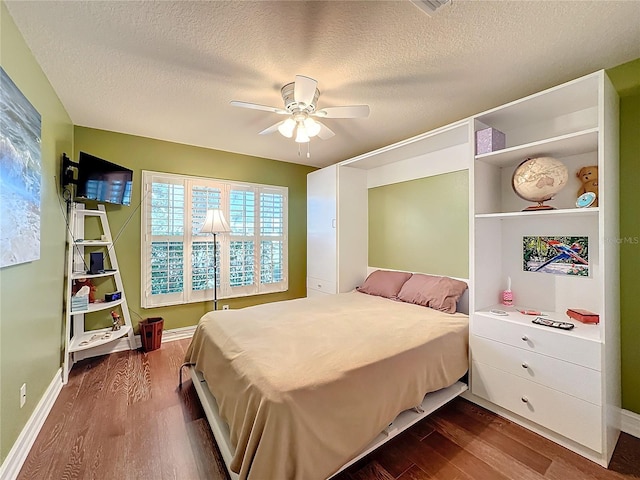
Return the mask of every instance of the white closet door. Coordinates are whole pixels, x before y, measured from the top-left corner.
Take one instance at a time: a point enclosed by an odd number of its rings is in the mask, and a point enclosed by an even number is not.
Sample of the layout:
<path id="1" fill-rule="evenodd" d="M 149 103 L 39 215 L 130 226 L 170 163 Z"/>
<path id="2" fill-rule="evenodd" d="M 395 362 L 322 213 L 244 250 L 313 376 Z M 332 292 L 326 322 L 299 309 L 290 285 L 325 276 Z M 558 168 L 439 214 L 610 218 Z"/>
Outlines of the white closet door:
<path id="1" fill-rule="evenodd" d="M 330 293 L 335 293 L 337 273 L 337 220 L 336 216 L 337 208 L 337 171 L 335 166 L 311 172 L 307 177 L 307 277 L 332 282 L 335 290 Z"/>

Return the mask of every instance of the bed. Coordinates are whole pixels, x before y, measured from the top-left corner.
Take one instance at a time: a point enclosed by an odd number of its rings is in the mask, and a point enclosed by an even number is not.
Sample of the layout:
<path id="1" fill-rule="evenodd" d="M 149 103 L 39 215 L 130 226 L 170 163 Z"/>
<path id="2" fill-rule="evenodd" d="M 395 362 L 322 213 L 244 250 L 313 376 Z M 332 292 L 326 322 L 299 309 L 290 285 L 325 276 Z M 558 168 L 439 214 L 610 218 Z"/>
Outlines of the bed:
<path id="1" fill-rule="evenodd" d="M 275 479 L 308 480 L 329 478 L 383 442 L 466 389 L 466 385 L 458 381 L 468 370 L 468 316 L 460 313 L 449 314 L 404 301 L 355 291 L 348 293 L 278 302 L 241 309 L 207 313 L 200 321 L 186 355 L 195 386 L 232 479 Z"/>

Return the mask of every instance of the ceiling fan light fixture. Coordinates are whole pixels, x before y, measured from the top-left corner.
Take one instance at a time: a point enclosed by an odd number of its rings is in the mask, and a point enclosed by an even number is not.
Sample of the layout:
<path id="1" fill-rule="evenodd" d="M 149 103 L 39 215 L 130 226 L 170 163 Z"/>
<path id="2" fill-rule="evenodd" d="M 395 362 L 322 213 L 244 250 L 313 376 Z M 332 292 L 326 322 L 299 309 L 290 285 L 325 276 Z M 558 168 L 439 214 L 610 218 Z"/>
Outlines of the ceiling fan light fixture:
<path id="1" fill-rule="evenodd" d="M 278 126 L 278 131 L 284 136 L 288 138 L 292 138 L 293 134 L 293 132 L 296 126 L 296 122 L 291 118 L 288 118 Z"/>
<path id="2" fill-rule="evenodd" d="M 310 140 L 309 136 L 307 132 L 303 123 L 304 122 L 299 122 L 296 131 L 296 135 L 295 142 L 300 143 L 308 143 Z"/>
<path id="3" fill-rule="evenodd" d="M 309 137 L 313 137 L 317 135 L 320 131 L 321 128 L 320 125 L 311 118 L 307 117 L 304 121 L 304 125 L 306 132 L 307 133 Z"/>

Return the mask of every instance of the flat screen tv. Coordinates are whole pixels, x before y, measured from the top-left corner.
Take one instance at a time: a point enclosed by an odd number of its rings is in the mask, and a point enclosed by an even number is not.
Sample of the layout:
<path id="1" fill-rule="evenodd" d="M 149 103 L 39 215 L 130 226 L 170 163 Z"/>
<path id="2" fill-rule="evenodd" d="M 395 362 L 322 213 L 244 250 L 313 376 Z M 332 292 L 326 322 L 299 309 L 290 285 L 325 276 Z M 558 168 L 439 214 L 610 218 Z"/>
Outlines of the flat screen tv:
<path id="1" fill-rule="evenodd" d="M 78 172 L 76 195 L 76 199 L 81 200 L 86 199 L 115 204 L 126 205 L 130 205 L 131 198 L 133 174 L 132 170 L 126 168 L 107 161 L 84 152 L 80 152 L 78 164 L 77 168 Z"/>

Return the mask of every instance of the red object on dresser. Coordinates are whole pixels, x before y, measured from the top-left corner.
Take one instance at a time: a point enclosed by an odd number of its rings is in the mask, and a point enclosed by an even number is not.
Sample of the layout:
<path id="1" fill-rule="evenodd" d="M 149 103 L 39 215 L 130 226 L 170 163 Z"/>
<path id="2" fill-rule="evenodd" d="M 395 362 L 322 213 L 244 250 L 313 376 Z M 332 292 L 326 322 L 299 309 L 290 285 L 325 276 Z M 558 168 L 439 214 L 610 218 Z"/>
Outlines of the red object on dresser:
<path id="1" fill-rule="evenodd" d="M 599 323 L 599 315 L 595 313 L 586 310 L 580 309 L 568 309 L 566 313 L 569 317 L 575 320 L 579 321 L 583 323 L 588 323 L 595 324 Z"/>

